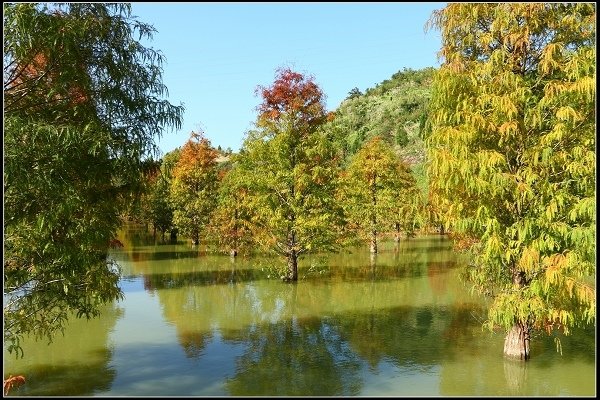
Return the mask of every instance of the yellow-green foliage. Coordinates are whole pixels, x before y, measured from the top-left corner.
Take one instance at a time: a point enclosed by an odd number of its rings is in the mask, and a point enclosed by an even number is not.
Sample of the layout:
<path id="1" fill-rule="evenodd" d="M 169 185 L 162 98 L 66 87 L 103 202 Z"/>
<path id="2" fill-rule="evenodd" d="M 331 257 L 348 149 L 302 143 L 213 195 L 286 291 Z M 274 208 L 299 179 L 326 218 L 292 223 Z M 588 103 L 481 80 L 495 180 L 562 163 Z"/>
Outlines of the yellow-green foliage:
<path id="1" fill-rule="evenodd" d="M 363 144 L 361 148 L 352 158 L 348 167 L 344 181 L 345 204 L 350 222 L 360 236 L 374 240 L 372 232 L 387 232 L 391 230 L 396 222 L 402 224 L 403 228 L 412 232 L 416 223 L 416 218 L 421 198 L 416 187 L 416 183 L 407 165 L 395 154 L 391 148 L 382 138 L 377 136 Z"/>
<path id="2" fill-rule="evenodd" d="M 218 182 L 216 157 L 217 153 L 212 147 L 209 140 L 205 138 L 202 133 L 192 133 L 190 138 L 181 149 L 180 156 L 174 169 L 170 190 L 170 199 L 173 209 L 173 222 L 182 234 L 192 239 L 197 245 L 200 233 L 207 227 L 210 215 L 216 205 L 217 188 Z"/>
<path id="3" fill-rule="evenodd" d="M 427 143 L 430 158 L 429 177 L 434 189 L 444 200 L 446 222 L 456 231 L 479 239 L 474 248 L 475 263 L 468 274 L 476 289 L 495 295 L 489 313 L 489 326 L 511 327 L 516 321 L 547 330 L 560 329 L 567 334 L 570 326 L 595 322 L 595 81 L 595 4 L 504 3 L 500 4 L 452 4 L 434 13 L 430 22 L 441 31 L 443 64 L 435 79 L 430 118 L 432 131 Z M 517 277 L 523 278 L 520 284 L 513 283 Z"/>

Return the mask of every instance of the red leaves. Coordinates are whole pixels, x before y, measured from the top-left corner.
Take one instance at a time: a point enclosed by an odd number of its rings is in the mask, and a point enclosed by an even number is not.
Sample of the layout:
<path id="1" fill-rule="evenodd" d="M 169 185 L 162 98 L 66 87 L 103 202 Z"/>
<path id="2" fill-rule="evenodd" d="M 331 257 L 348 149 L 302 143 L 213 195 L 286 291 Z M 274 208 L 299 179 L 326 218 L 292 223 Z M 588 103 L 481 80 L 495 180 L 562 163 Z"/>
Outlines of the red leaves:
<path id="1" fill-rule="evenodd" d="M 298 116 L 302 120 L 306 122 L 310 122 L 314 120 L 320 120 L 325 117 L 325 108 L 323 103 L 324 97 L 322 92 L 315 82 L 313 77 L 307 77 L 288 68 L 283 69 L 278 69 L 276 79 L 271 87 L 265 87 L 259 86 L 256 91 L 262 96 L 263 101 L 257 108 L 259 112 L 259 119 L 277 120 L 284 114 L 293 114 Z"/>
<path id="2" fill-rule="evenodd" d="M 10 375 L 7 379 L 3 381 L 4 396 L 5 395 L 6 396 L 13 387 L 18 386 L 25 384 L 25 377 L 21 375 L 14 376 Z"/>

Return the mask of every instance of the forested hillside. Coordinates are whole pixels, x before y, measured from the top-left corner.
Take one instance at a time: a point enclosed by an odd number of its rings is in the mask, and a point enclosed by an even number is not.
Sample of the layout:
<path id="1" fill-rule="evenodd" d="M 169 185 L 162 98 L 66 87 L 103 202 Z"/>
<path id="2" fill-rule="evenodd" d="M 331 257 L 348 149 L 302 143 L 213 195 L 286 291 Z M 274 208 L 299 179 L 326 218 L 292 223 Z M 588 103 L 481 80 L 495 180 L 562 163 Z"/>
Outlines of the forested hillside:
<path id="1" fill-rule="evenodd" d="M 334 112 L 335 117 L 325 125 L 324 129 L 336 145 L 344 159 L 346 161 L 359 150 L 364 142 L 376 136 L 380 136 L 390 144 L 398 155 L 409 165 L 423 194 L 427 186 L 424 172 L 425 148 L 421 133 L 426 117 L 426 108 L 431 97 L 431 86 L 435 68 L 430 67 L 420 70 L 404 69 L 395 73 L 392 77 L 361 93 L 358 88 L 351 89 L 348 96 Z"/>

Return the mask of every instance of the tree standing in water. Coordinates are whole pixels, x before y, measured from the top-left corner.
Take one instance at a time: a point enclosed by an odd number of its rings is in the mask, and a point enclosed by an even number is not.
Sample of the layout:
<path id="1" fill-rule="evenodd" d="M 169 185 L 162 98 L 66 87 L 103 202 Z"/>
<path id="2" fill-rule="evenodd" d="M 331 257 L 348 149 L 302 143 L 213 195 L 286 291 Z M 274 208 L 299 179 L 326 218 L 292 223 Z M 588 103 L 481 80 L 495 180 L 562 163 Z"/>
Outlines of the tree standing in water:
<path id="1" fill-rule="evenodd" d="M 334 249 L 341 223 L 341 209 L 336 201 L 338 167 L 333 147 L 318 129 L 326 119 L 322 92 L 313 79 L 288 69 L 279 69 L 273 86 L 257 88 L 264 101 L 258 107 L 259 114 L 255 130 L 249 132 L 237 162 L 247 180 L 248 194 L 248 204 L 251 208 L 254 236 L 262 245 L 284 256 L 287 261 L 286 281 L 298 281 L 298 256 L 308 251 Z"/>
<path id="2" fill-rule="evenodd" d="M 370 246 L 370 253 L 378 253 L 378 234 L 382 231 L 392 228 L 390 221 L 394 221 L 394 227 L 400 228 L 400 218 L 405 209 L 400 210 L 400 202 L 409 200 L 402 195 L 411 187 L 415 187 L 415 181 L 408 168 L 381 137 L 377 136 L 367 142 L 363 146 L 352 159 L 345 175 L 345 202 L 349 219 L 361 235 L 368 239 Z"/>
<path id="3" fill-rule="evenodd" d="M 595 129 L 595 28 L 596 6 L 592 3 L 504 3 L 500 4 L 453 4 L 434 12 L 431 21 L 442 33 L 441 55 L 444 61 L 436 77 L 430 115 L 432 130 L 428 138 L 430 163 L 429 176 L 436 191 L 447 204 L 446 220 L 454 230 L 473 241 L 474 262 L 467 273 L 476 290 L 494 297 L 486 321 L 490 328 L 501 327 L 507 331 L 504 347 L 504 355 L 525 360 L 530 357 L 530 339 L 532 330 L 569 333 L 570 328 L 595 322 Z"/>
<path id="4" fill-rule="evenodd" d="M 181 234 L 191 238 L 194 245 L 198 245 L 200 241 L 200 234 L 209 224 L 211 214 L 217 203 L 218 178 L 216 161 L 218 154 L 216 150 L 211 147 L 209 140 L 204 137 L 202 133 L 192 132 L 189 139 L 182 148 L 176 165 L 173 171 L 173 177 L 170 190 L 170 197 L 173 208 L 173 222 Z"/>

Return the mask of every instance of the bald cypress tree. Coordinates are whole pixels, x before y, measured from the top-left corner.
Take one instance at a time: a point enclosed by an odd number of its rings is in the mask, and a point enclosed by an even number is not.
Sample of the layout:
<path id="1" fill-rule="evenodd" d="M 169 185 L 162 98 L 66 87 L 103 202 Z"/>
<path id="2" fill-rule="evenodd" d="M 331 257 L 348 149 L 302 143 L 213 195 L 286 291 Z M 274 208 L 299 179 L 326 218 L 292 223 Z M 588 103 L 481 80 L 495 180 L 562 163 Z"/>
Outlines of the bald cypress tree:
<path id="1" fill-rule="evenodd" d="M 432 129 L 428 141 L 430 162 L 429 173 L 433 187 L 446 203 L 445 221 L 458 235 L 472 240 L 473 262 L 467 274 L 475 289 L 492 296 L 487 324 L 490 328 L 503 327 L 507 333 L 504 348 L 505 355 L 526 360 L 531 355 L 529 346 L 532 330 L 569 334 L 571 327 L 595 322 L 595 82 L 595 23 L 596 9 L 594 4 L 504 3 L 500 4 L 452 4 L 433 13 L 430 23 L 441 30 L 443 63 L 435 80 L 430 119 Z"/>

